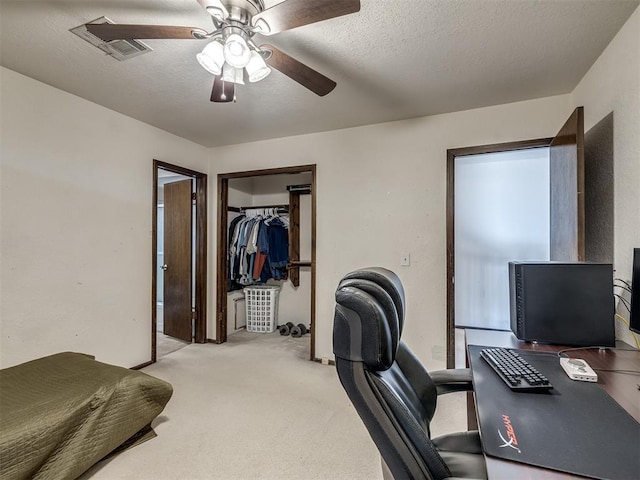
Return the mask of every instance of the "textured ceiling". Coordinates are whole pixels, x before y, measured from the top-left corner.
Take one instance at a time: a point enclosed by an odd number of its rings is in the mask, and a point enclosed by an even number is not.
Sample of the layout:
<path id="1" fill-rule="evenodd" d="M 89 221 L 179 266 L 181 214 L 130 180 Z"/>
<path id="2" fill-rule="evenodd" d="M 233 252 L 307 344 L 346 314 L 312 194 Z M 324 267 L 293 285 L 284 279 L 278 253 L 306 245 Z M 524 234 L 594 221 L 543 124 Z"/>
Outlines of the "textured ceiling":
<path id="1" fill-rule="evenodd" d="M 194 56 L 207 44 L 202 40 L 144 40 L 155 51 L 123 62 L 112 59 L 67 30 L 104 15 L 117 23 L 183 25 L 212 29 L 210 18 L 195 0 L 87 0 L 19 1 L 0 0 L 0 62 L 3 66 L 205 146 L 219 146 L 442 113 L 567 93 L 576 85 L 638 5 L 639 0 L 364 0 L 358 13 L 299 28 L 261 39 L 255 43 L 270 43 L 336 81 L 338 87 L 326 97 L 318 97 L 276 70 L 262 82 L 238 87 L 236 104 L 214 104 L 209 101 L 213 77 L 199 66 Z M 264 0 L 267 7 L 279 2 Z"/>

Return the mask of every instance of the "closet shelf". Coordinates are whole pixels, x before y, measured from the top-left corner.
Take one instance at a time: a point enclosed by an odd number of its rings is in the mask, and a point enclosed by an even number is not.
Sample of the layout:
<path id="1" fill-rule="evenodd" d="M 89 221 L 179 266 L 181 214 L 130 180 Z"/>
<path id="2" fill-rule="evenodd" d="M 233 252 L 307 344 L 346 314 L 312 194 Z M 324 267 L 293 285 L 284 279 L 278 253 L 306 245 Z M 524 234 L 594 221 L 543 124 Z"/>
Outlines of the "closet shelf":
<path id="1" fill-rule="evenodd" d="M 289 204 L 280 204 L 278 205 L 270 205 L 248 206 L 244 206 L 238 207 L 232 206 L 228 206 L 227 210 L 238 213 L 243 213 L 248 210 L 263 209 L 273 208 L 277 209 L 278 213 L 289 213 Z"/>

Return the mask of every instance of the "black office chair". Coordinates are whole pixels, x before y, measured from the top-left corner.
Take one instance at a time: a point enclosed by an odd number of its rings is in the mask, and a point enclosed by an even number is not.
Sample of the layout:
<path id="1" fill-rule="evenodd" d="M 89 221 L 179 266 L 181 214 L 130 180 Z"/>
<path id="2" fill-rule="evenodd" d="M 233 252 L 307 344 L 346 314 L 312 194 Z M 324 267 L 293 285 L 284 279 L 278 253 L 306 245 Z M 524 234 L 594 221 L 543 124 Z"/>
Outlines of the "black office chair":
<path id="1" fill-rule="evenodd" d="M 405 298 L 404 288 L 398 276 L 390 270 L 380 267 L 370 267 L 354 271 L 344 276 L 338 288 L 352 286 L 362 289 L 375 296 L 376 289 L 370 287 L 371 283 L 378 285 L 390 296 L 397 313 L 398 321 L 398 336 L 400 336 L 404 326 Z M 470 368 L 463 369 L 452 369 L 433 371 L 429 373 L 436 386 L 438 395 L 449 393 L 472 390 L 472 380 Z M 410 352 L 406 357 L 406 362 L 414 362 L 422 368 L 421 364 Z M 400 350 L 407 349 L 406 345 L 398 338 Z M 405 356 L 401 354 L 399 362 L 403 360 Z"/>
<path id="2" fill-rule="evenodd" d="M 418 479 L 441 480 L 449 478 L 487 478 L 478 432 L 464 432 L 431 439 L 429 424 L 436 410 L 437 394 L 471 389 L 469 370 L 449 370 L 437 373 L 438 385 L 404 343 L 400 339 L 404 320 L 405 300 L 401 282 L 393 272 L 382 268 L 370 268 L 353 272 L 344 277 L 337 288 L 333 338 L 336 366 L 340 380 L 381 454 L 384 467 L 388 468 L 394 479 Z"/>

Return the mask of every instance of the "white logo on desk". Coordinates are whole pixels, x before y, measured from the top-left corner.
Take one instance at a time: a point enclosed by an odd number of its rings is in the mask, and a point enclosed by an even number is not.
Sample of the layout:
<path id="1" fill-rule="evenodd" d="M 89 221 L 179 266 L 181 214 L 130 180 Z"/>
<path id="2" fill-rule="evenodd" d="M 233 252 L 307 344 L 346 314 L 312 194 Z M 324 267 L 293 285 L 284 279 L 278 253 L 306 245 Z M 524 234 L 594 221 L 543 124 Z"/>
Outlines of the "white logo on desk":
<path id="1" fill-rule="evenodd" d="M 506 433 L 507 439 L 503 434 L 499 428 L 498 430 L 498 434 L 501 439 L 504 443 L 498 447 L 502 448 L 509 447 L 515 450 L 519 453 L 521 453 L 521 449 L 517 446 L 518 444 L 517 438 L 509 417 L 508 415 L 501 415 L 506 429 Z"/>

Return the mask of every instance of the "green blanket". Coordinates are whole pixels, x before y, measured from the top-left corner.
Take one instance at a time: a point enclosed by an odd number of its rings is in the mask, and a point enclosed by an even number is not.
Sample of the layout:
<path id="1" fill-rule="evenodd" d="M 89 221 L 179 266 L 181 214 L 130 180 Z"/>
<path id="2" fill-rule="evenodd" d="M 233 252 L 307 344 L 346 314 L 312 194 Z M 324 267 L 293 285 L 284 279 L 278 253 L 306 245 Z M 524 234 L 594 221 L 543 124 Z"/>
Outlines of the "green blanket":
<path id="1" fill-rule="evenodd" d="M 39 359 L 9 368 L 0 370 L 0 476 L 1 480 L 26 479 L 75 479 L 95 463 L 131 438 L 137 439 L 139 435 L 164 408 L 172 394 L 172 387 L 168 383 L 140 372 L 98 362 L 88 355 L 66 352 Z"/>

